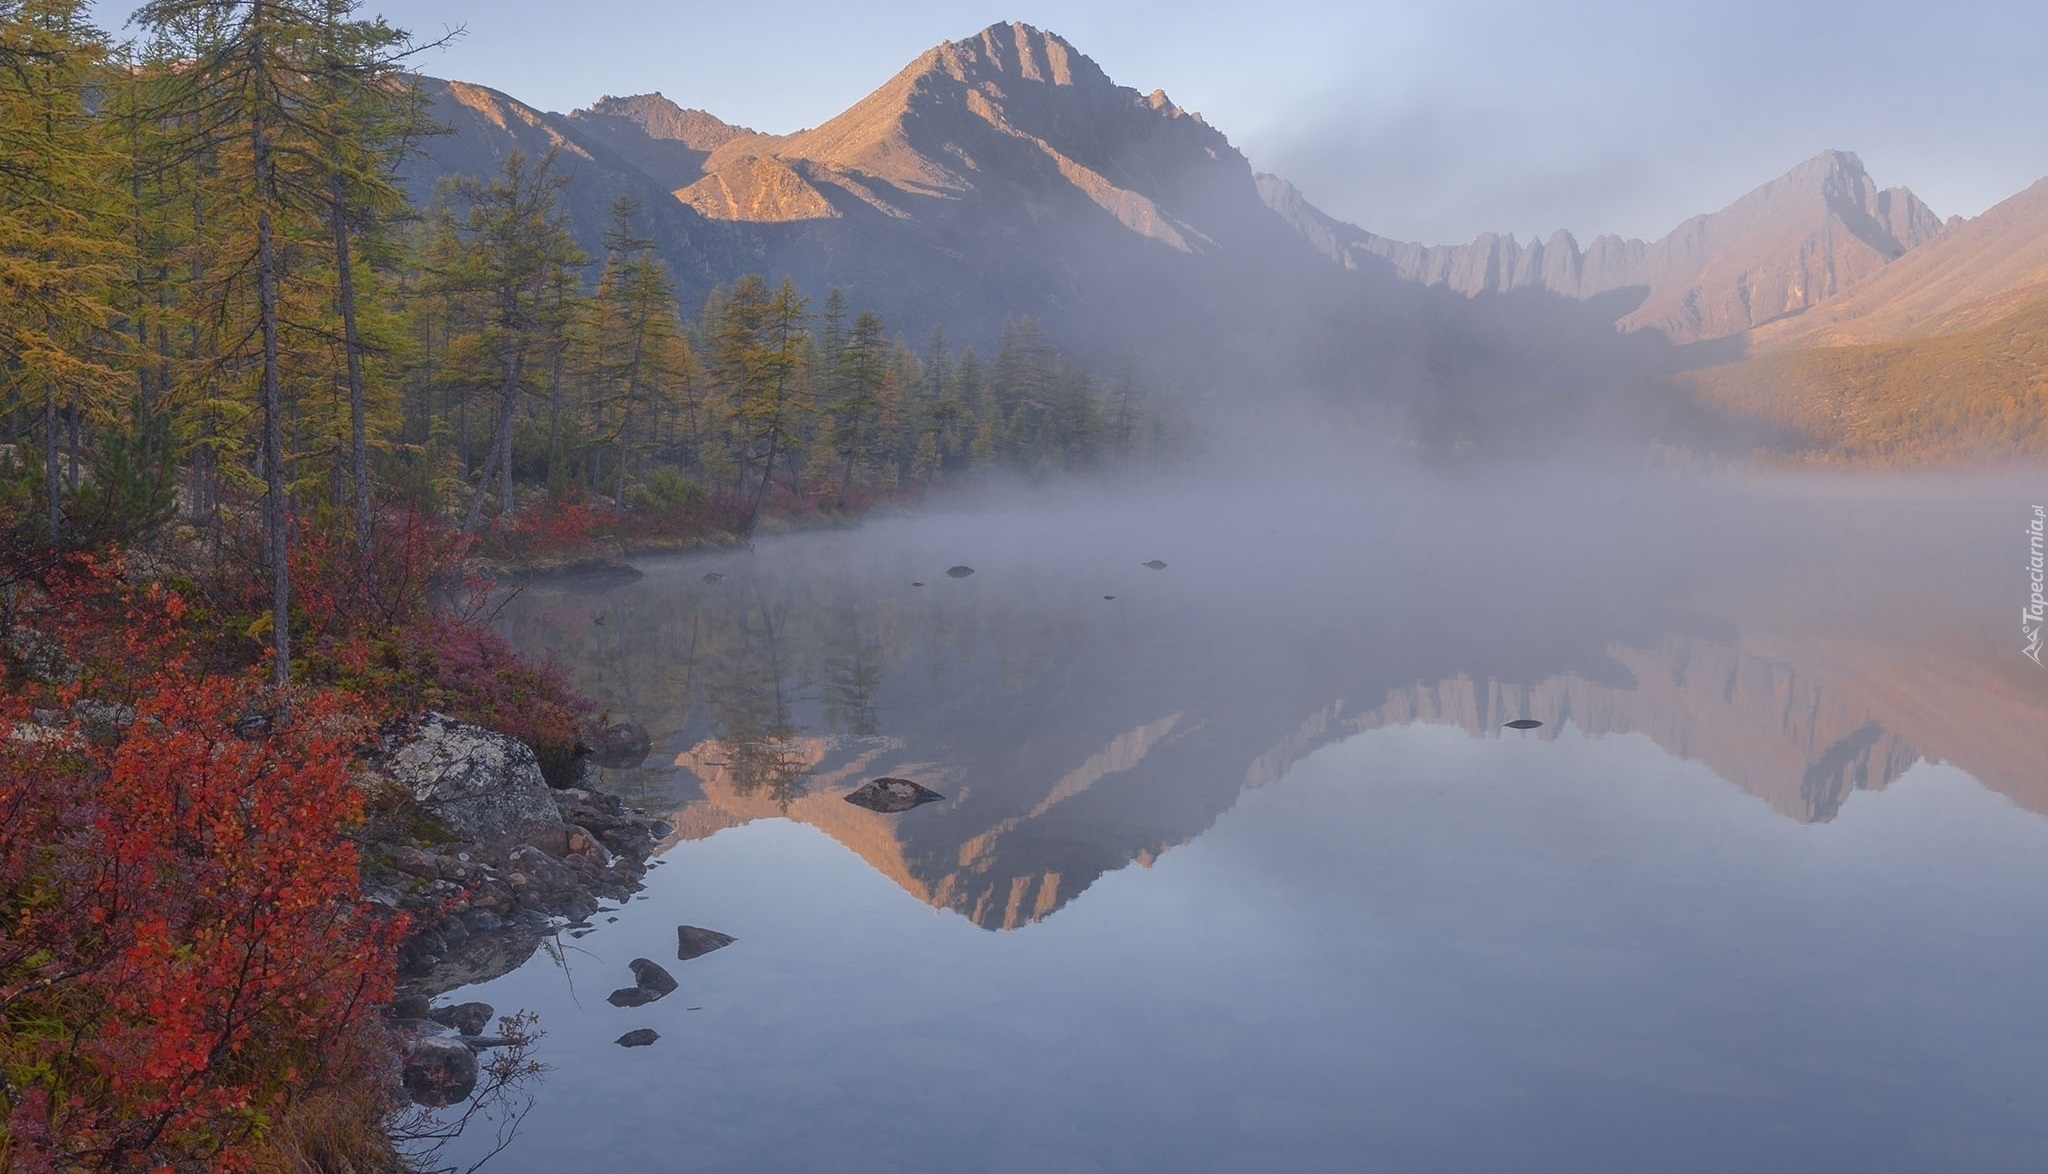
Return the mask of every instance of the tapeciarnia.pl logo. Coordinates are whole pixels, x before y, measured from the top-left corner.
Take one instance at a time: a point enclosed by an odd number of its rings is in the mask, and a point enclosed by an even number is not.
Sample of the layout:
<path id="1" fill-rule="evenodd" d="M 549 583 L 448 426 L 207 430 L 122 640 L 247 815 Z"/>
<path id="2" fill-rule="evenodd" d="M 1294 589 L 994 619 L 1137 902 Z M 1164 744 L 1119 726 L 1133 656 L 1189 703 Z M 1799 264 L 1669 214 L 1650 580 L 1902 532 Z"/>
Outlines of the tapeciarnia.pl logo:
<path id="1" fill-rule="evenodd" d="M 2048 508 L 2033 506 L 2033 516 L 2029 524 L 2030 556 L 2028 567 L 2031 589 L 2029 602 L 2023 614 L 2024 654 L 2038 665 L 2042 664 L 2044 620 L 2048 620 L 2048 599 L 2044 599 L 2044 587 L 2048 587 L 2048 559 L 2044 559 L 2044 530 L 2048 530 Z"/>

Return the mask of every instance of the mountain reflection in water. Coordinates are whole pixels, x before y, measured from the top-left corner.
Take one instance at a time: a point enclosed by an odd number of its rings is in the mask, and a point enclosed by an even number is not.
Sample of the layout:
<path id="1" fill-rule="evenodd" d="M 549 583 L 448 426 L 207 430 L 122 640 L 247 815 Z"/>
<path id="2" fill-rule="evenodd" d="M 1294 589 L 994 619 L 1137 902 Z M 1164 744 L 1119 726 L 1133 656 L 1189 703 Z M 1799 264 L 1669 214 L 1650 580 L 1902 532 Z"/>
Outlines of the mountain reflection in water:
<path id="1" fill-rule="evenodd" d="M 612 718 L 639 721 L 655 734 L 657 753 L 643 770 L 608 773 L 608 783 L 667 813 L 685 841 L 760 818 L 785 817 L 820 828 L 920 899 L 990 928 L 1012 929 L 1057 911 L 1105 871 L 1152 859 L 1199 834 L 1246 789 L 1270 784 L 1316 747 L 1362 731 L 1416 722 L 1454 725 L 1483 738 L 1524 716 L 1545 723 L 1524 737 L 1642 733 L 1800 822 L 1830 821 L 1857 790 L 1880 790 L 1918 760 L 1953 762 L 2026 808 L 2048 810 L 2042 751 L 2048 695 L 2013 650 L 1997 647 L 1994 604 L 1970 614 L 1998 562 L 1994 543 L 1972 560 L 1929 557 L 1982 539 L 1955 519 L 1974 519 L 1994 538 L 2000 517 L 1971 498 L 1885 509 L 1880 549 L 1867 545 L 1868 506 L 1822 499 L 1768 504 L 1734 496 L 1691 503 L 1632 550 L 1621 526 L 1584 548 L 1551 550 L 1544 536 L 1500 533 L 1445 500 L 1349 536 L 1318 526 L 1205 535 L 1158 574 L 1134 558 L 1160 543 L 1155 523 L 1053 518 L 938 519 L 768 540 L 758 552 L 652 561 L 646 579 L 596 592 L 570 582 L 531 587 L 506 613 L 517 643 L 550 649 Z M 856 786 L 883 774 L 912 778 L 952 799 L 906 818 L 879 818 L 840 801 Z M 983 573 L 952 581 L 937 572 L 964 551 Z M 1118 587 L 1120 607 L 1101 602 L 1102 585 Z"/>
<path id="2" fill-rule="evenodd" d="M 600 781 L 676 824 L 646 895 L 565 948 L 460 995 L 540 1012 L 551 1073 L 523 1137 L 493 1165 L 512 1172 L 615 1164 L 740 1171 L 1762 1170 L 2033 1171 L 2048 1148 L 2048 1025 L 2035 1010 L 2047 967 L 2048 846 L 2048 680 L 2012 642 L 2014 495 L 1995 489 L 1648 490 L 1588 484 L 1360 487 L 1242 501 L 1061 501 L 763 539 L 755 550 L 649 561 L 629 585 L 534 584 L 502 613 L 515 643 L 553 651 L 611 718 L 646 725 L 654 755 Z M 626 1012 L 576 994 L 620 984 L 627 960 L 673 950 L 678 923 L 736 934 L 734 946 L 675 966 L 686 995 Z M 914 780 L 946 797 L 895 815 L 863 810 L 842 797 L 882 775 Z M 1537 496 L 1554 526 L 1502 524 Z M 610 1041 L 645 1025 L 661 1042 L 625 1054 Z"/>

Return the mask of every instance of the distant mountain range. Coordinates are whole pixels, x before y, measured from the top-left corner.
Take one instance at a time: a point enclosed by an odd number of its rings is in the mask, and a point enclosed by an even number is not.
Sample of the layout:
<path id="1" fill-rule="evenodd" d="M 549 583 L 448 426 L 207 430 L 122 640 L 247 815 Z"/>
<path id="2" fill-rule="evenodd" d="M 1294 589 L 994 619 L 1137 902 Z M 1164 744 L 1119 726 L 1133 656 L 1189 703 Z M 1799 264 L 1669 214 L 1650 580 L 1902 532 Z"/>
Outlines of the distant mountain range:
<path id="1" fill-rule="evenodd" d="M 1717 212 L 1694 217 L 1653 243 L 1603 234 L 1583 249 L 1568 231 L 1526 244 L 1489 232 L 1468 244 L 1434 247 L 1384 238 L 1320 214 L 1279 176 L 1259 177 L 1266 202 L 1329 256 L 1350 268 L 1377 263 L 1390 266 L 1400 278 L 1476 295 L 1534 287 L 1580 300 L 1626 288 L 1644 291 L 1642 302 L 1618 321 L 1624 329 L 1655 329 L 1680 342 L 1719 338 L 1794 315 L 1857 285 L 1942 231 L 1941 221 L 1907 188 L 1878 189 L 1854 154 L 1828 150 Z"/>
<path id="2" fill-rule="evenodd" d="M 1527 244 L 1489 232 L 1466 244 L 1432 246 L 1389 239 L 1323 214 L 1282 177 L 1258 174 L 1224 134 L 1164 95 L 1120 86 L 1064 39 L 1023 24 L 997 24 L 970 38 L 936 46 L 835 119 L 789 135 L 760 134 L 655 94 L 607 98 L 566 115 L 539 111 L 499 92 L 461 82 L 425 81 L 435 116 L 454 133 L 432 139 L 410 178 L 419 197 L 447 175 L 493 172 L 512 149 L 559 152 L 577 236 L 594 251 L 613 198 L 634 195 L 688 302 L 742 273 L 788 274 L 815 294 L 833 285 L 913 333 L 942 325 L 959 340 L 988 341 L 1010 317 L 1036 317 L 1066 346 L 1102 357 L 1135 348 L 1178 382 L 1248 383 L 1363 399 L 1409 413 L 1417 433 L 1463 437 L 1504 414 L 1508 436 L 1537 420 L 1636 413 L 1640 433 L 1699 427 L 1690 406 L 1657 398 L 1668 373 L 1772 348 L 1866 343 L 1985 326 L 2048 283 L 2048 181 L 1972 220 L 1943 221 L 1907 188 L 1879 188 L 1853 153 L 1825 151 L 1718 211 L 1694 217 L 1654 242 L 1599 235 L 1583 246 L 1565 230 Z"/>

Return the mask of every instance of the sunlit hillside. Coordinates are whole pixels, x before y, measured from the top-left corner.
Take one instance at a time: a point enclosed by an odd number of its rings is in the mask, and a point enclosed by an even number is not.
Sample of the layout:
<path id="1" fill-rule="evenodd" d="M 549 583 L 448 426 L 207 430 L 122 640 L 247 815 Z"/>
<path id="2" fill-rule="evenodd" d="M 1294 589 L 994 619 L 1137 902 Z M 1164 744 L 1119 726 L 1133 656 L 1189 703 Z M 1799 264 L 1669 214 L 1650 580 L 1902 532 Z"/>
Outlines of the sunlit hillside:
<path id="1" fill-rule="evenodd" d="M 1769 355 L 1683 376 L 1706 401 L 1790 427 L 1805 440 L 1798 457 L 1813 462 L 1853 461 L 1900 465 L 1947 465 L 2048 459 L 2048 295 L 2039 295 L 1993 323 L 1957 334 L 1896 342 L 1821 348 Z"/>

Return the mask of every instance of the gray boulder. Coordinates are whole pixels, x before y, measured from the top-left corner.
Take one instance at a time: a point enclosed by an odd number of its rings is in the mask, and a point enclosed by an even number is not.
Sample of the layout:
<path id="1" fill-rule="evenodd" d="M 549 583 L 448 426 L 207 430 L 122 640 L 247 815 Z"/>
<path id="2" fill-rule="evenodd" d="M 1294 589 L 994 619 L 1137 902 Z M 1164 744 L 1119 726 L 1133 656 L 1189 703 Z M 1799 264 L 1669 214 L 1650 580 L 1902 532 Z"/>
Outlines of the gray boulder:
<path id="1" fill-rule="evenodd" d="M 455 835 L 476 840 L 487 840 L 561 822 L 561 814 L 532 749 L 516 739 L 429 711 L 403 733 L 395 746 L 382 755 L 382 772 L 410 791 L 416 801 Z"/>

